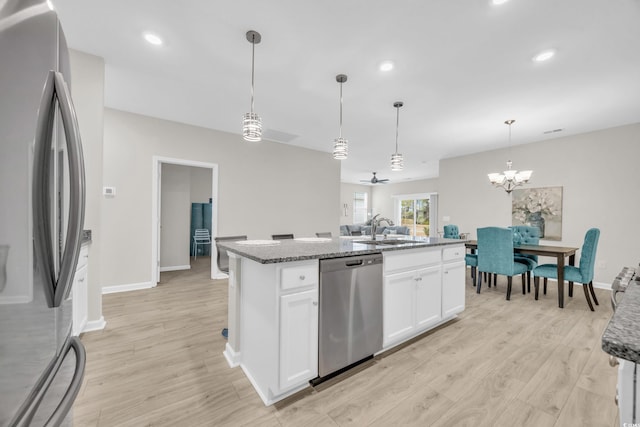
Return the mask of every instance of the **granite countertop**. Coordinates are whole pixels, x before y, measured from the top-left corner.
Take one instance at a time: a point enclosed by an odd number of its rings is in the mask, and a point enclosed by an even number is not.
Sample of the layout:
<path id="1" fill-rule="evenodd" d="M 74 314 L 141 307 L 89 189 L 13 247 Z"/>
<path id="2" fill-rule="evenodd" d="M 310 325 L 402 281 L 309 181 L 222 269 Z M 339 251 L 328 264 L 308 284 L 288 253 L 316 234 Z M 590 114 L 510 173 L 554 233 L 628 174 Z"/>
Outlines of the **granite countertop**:
<path id="1" fill-rule="evenodd" d="M 82 235 L 81 242 L 82 244 L 91 243 L 92 241 L 92 234 L 91 230 L 83 230 Z"/>
<path id="2" fill-rule="evenodd" d="M 279 244 L 263 246 L 242 245 L 235 242 L 227 242 L 223 241 L 216 243 L 220 246 L 225 248 L 229 251 L 263 264 L 286 262 L 311 259 L 325 259 L 392 251 L 448 245 L 463 244 L 465 240 L 438 238 L 434 237 L 428 238 L 413 238 L 406 236 L 403 241 L 412 240 L 405 243 L 393 245 L 381 243 L 376 245 L 361 243 L 357 241 L 368 240 L 366 236 L 355 238 L 334 237 L 329 241 L 318 241 L 308 242 L 291 239 L 280 240 Z"/>
<path id="3" fill-rule="evenodd" d="M 640 363 L 640 282 L 636 281 L 631 281 L 625 291 L 602 337 L 602 349 L 613 356 L 628 360 L 636 363 Z"/>

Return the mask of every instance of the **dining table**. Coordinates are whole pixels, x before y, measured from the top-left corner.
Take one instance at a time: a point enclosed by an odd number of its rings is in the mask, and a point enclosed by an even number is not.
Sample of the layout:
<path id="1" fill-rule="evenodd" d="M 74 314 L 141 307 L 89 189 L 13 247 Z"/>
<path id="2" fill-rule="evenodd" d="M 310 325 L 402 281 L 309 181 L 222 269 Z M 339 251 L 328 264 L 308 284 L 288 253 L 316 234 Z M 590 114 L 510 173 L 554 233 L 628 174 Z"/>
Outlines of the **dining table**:
<path id="1" fill-rule="evenodd" d="M 543 245 L 519 245 L 514 247 L 514 253 L 534 255 L 550 257 L 555 257 L 557 261 L 558 298 L 558 304 L 560 308 L 564 308 L 564 272 L 565 260 L 568 256 L 568 265 L 574 266 L 575 262 L 575 255 L 579 248 L 571 247 L 566 247 Z M 477 248 L 477 240 L 467 240 L 465 243 L 466 248 L 470 250 L 473 254 Z M 569 282 L 569 297 L 573 297 L 573 282 Z"/>

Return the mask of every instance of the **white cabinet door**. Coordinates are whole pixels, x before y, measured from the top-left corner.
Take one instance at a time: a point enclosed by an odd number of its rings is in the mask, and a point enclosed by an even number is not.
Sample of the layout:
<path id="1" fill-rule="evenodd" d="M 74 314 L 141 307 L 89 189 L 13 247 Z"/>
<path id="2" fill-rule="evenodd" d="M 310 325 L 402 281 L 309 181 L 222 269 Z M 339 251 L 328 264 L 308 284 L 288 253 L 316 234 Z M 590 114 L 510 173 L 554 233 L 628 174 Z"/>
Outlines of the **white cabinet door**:
<path id="1" fill-rule="evenodd" d="M 384 280 L 383 327 L 384 334 L 383 345 L 385 347 L 392 342 L 411 332 L 415 325 L 413 309 L 413 302 L 415 293 L 416 275 L 415 271 L 393 275 L 385 276 Z"/>
<path id="2" fill-rule="evenodd" d="M 443 319 L 463 311 L 465 307 L 465 274 L 466 266 L 464 261 L 452 263 L 447 263 L 443 265 L 442 284 L 442 313 Z"/>
<path id="3" fill-rule="evenodd" d="M 296 385 L 303 384 L 317 376 L 318 359 L 318 289 L 313 289 L 306 291 L 280 296 L 280 330 L 279 385 L 281 392 Z"/>
<path id="4" fill-rule="evenodd" d="M 75 272 L 74 281 L 72 287 L 72 336 L 79 336 L 83 330 L 87 323 L 88 315 L 88 299 L 87 268 L 86 264 Z"/>
<path id="5" fill-rule="evenodd" d="M 415 322 L 417 329 L 424 329 L 439 322 L 442 318 L 441 313 L 441 266 L 435 266 L 429 268 L 418 270 L 415 274 L 416 293 L 415 300 L 415 311 L 416 313 Z"/>

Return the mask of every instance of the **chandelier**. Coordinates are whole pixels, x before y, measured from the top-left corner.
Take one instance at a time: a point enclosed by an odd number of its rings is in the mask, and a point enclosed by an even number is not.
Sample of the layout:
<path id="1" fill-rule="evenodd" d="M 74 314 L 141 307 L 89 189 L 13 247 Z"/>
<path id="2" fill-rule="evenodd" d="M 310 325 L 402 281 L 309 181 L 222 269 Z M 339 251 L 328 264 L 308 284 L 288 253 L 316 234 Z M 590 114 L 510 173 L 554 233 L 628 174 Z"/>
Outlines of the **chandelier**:
<path id="1" fill-rule="evenodd" d="M 512 161 L 508 159 L 507 163 L 507 170 L 503 171 L 503 173 L 489 173 L 488 176 L 490 183 L 497 187 L 503 188 L 507 193 L 511 193 L 513 189 L 528 182 L 531 177 L 533 171 L 529 170 L 519 171 L 512 169 Z M 503 122 L 509 126 L 509 152 L 511 145 L 511 126 L 516 120 L 508 120 Z"/>

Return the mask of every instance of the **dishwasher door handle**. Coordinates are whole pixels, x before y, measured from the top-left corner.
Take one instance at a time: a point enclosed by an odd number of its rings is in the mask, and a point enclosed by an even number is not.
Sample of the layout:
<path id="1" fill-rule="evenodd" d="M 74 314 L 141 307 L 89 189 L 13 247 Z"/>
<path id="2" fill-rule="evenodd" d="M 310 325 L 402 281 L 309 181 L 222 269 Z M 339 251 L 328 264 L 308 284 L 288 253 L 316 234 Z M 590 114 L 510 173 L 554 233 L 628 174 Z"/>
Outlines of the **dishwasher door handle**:
<path id="1" fill-rule="evenodd" d="M 364 265 L 363 264 L 363 260 L 361 259 L 358 260 L 350 261 L 345 262 L 345 266 L 349 267 L 358 266 Z"/>

